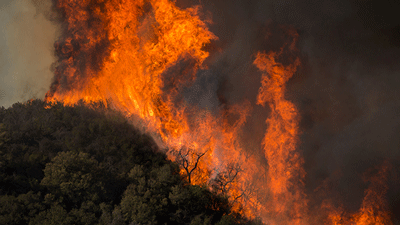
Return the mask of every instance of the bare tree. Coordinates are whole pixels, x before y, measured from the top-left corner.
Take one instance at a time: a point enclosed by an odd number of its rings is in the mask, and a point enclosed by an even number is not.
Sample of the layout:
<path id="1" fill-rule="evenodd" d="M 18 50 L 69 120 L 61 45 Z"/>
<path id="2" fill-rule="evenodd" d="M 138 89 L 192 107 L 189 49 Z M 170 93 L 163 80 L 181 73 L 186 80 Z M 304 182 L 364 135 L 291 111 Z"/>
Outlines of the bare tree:
<path id="1" fill-rule="evenodd" d="M 229 190 L 230 186 L 237 181 L 238 175 L 239 173 L 243 171 L 240 166 L 239 164 L 231 162 L 232 163 L 228 163 L 228 164 L 222 172 L 220 172 L 214 180 L 214 184 L 217 185 L 213 188 L 216 188 L 225 195 Z"/>
<path id="2" fill-rule="evenodd" d="M 238 182 L 239 174 L 243 171 L 241 167 L 238 163 L 231 162 L 227 164 L 227 166 L 219 173 L 218 173 L 214 180 L 212 182 L 212 188 L 218 193 L 227 196 L 233 204 L 244 195 L 243 190 L 239 190 Z"/>
<path id="3" fill-rule="evenodd" d="M 178 150 L 175 150 L 171 151 L 172 155 L 176 156 L 175 157 L 175 162 L 183 168 L 186 174 L 187 181 L 192 184 L 192 177 L 198 168 L 199 170 L 199 164 L 201 160 L 206 154 L 209 150 L 209 149 L 206 150 L 202 152 L 196 152 L 194 149 L 186 147 L 182 147 Z"/>

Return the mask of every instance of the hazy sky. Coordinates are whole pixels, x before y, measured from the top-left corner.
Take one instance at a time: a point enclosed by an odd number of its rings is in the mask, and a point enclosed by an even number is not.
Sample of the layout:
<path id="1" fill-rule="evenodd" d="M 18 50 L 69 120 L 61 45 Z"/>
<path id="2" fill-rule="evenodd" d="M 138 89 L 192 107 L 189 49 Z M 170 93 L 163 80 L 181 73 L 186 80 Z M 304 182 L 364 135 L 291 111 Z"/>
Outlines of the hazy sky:
<path id="1" fill-rule="evenodd" d="M 43 98 L 50 86 L 52 75 L 50 71 L 50 67 L 54 59 L 52 47 L 56 37 L 56 28 L 52 23 L 45 19 L 44 14 L 38 10 L 48 6 L 48 1 L 16 0 L 0 0 L 0 106 L 7 107 L 18 101 L 25 101 L 32 98 Z M 37 4 L 35 8 L 34 2 Z"/>

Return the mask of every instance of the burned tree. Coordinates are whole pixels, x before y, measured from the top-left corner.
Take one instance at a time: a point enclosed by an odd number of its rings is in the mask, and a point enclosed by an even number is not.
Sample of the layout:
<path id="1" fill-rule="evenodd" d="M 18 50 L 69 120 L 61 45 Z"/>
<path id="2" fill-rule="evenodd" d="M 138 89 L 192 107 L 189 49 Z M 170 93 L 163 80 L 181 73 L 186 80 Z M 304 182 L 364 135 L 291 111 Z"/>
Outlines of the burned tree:
<path id="1" fill-rule="evenodd" d="M 203 163 L 207 153 L 209 152 L 209 148 L 204 151 L 198 152 L 192 148 L 189 148 L 184 146 L 178 149 L 170 151 L 170 154 L 175 158 L 175 162 L 181 167 L 181 172 L 186 179 L 188 183 L 193 184 L 205 183 L 207 180 L 211 172 L 209 168 Z"/>

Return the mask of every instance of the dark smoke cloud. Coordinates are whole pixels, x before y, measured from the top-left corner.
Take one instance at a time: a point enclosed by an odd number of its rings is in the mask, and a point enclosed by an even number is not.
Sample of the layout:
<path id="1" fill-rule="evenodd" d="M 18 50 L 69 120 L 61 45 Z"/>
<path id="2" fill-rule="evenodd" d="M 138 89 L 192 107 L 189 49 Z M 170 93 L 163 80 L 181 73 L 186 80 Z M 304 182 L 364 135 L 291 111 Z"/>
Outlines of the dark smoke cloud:
<path id="1" fill-rule="evenodd" d="M 299 33 L 299 54 L 302 64 L 298 71 L 288 84 L 287 97 L 296 103 L 300 110 L 301 116 L 302 143 L 300 147 L 305 159 L 308 192 L 313 195 L 314 190 L 327 181 L 334 183 L 332 193 L 337 193 L 344 204 L 354 210 L 360 205 L 366 185 L 361 176 L 369 169 L 380 165 L 387 158 L 393 166 L 389 184 L 389 200 L 394 214 L 400 215 L 400 199 L 399 180 L 394 178 L 399 171 L 400 157 L 400 103 L 398 99 L 400 83 L 400 18 L 398 14 L 400 7 L 400 1 L 358 0 L 309 0 L 305 1 L 289 0 L 259 0 L 213 1 L 209 0 L 195 1 L 183 0 L 177 2 L 184 7 L 194 4 L 202 4 L 204 11 L 209 11 L 214 21 L 210 28 L 220 39 L 216 42 L 221 50 L 213 55 L 215 71 L 218 71 L 216 78 L 224 77 L 224 99 L 232 104 L 246 98 L 254 102 L 259 87 L 260 75 L 251 64 L 256 51 L 279 48 L 282 43 L 278 40 L 282 36 L 271 27 L 277 24 L 294 27 Z M 265 131 L 260 124 L 264 124 L 264 118 L 268 111 L 255 107 L 256 114 L 247 125 L 248 137 L 258 143 Z"/>
<path id="2" fill-rule="evenodd" d="M 190 103 L 188 104 L 199 106 L 199 108 L 215 112 L 219 112 L 218 111 L 220 105 L 220 101 L 218 99 L 218 90 L 220 81 L 217 79 L 215 79 L 216 74 L 211 70 L 202 70 L 196 75 L 196 80 L 190 87 L 184 89 L 183 94 L 185 97 L 185 102 Z"/>
<path id="3" fill-rule="evenodd" d="M 29 0 L 2 0 L 0 3 L 0 93 L 2 93 L 0 99 L 0 106 L 7 107 L 18 101 L 22 102 L 34 98 L 43 98 L 49 87 L 53 76 L 49 66 L 54 62 L 53 51 L 53 46 L 57 31 L 56 27 L 47 19 L 46 12 L 50 12 L 51 1 L 37 0 L 33 1 Z"/>
<path id="4" fill-rule="evenodd" d="M 289 91 L 300 107 L 303 118 L 302 124 L 303 132 L 301 148 L 304 152 L 310 192 L 319 186 L 323 180 L 329 180 L 335 184 L 332 189 L 339 194 L 342 201 L 353 210 L 359 206 L 366 184 L 361 177 L 368 169 L 381 165 L 387 158 L 394 166 L 394 172 L 398 173 L 397 169 L 400 161 L 399 136 L 400 121 L 398 118 L 400 106 L 398 99 L 400 83 L 400 44 L 399 40 L 400 22 L 395 11 L 400 9 L 400 4 L 395 1 L 313 1 L 306 4 L 297 2 L 276 6 L 276 20 L 280 23 L 288 23 L 299 29 L 301 36 L 300 48 L 303 55 L 303 67 L 292 81 Z M 399 201 L 392 198 L 399 195 L 398 181 L 391 181 L 389 195 L 392 210 L 398 210 Z M 395 215 L 399 215 L 399 211 L 394 211 Z"/>

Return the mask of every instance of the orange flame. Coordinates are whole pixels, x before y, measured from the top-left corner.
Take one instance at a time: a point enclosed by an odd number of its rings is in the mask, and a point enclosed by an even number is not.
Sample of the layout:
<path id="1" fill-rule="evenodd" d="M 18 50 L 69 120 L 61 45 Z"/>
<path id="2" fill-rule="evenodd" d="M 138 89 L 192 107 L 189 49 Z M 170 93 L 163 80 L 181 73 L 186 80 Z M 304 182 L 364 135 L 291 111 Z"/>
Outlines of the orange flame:
<path id="1" fill-rule="evenodd" d="M 385 163 L 379 170 L 377 174 L 366 179 L 370 182 L 369 187 L 365 190 L 364 194 L 364 198 L 362 202 L 361 206 L 358 212 L 350 215 L 341 208 L 336 208 L 336 209 L 332 206 L 325 206 L 330 210 L 327 221 L 327 224 L 338 225 L 391 225 L 390 215 L 388 212 L 387 204 L 385 196 L 387 191 L 386 178 L 389 168 L 389 163 Z"/>
<path id="2" fill-rule="evenodd" d="M 281 220 L 287 221 L 291 224 L 305 224 L 307 203 L 303 189 L 303 181 L 305 173 L 302 167 L 303 161 L 296 148 L 298 141 L 298 128 L 299 118 L 297 109 L 295 105 L 285 99 L 285 84 L 291 77 L 300 63 L 298 57 L 290 66 L 285 66 L 280 63 L 276 62 L 276 58 L 282 53 L 283 48 L 280 53 L 273 52 L 267 53 L 258 53 L 254 64 L 264 73 L 262 79 L 262 85 L 258 93 L 257 103 L 264 106 L 267 101 L 272 112 L 266 122 L 268 126 L 263 142 L 265 156 L 268 161 L 269 166 L 268 173 L 269 188 L 272 194 L 271 209 L 272 213 Z"/>
<path id="3" fill-rule="evenodd" d="M 207 184 L 216 191 L 228 195 L 234 210 L 251 217 L 260 216 L 267 224 L 309 224 L 308 201 L 304 188 L 305 172 L 303 168 L 303 160 L 297 149 L 299 138 L 299 114 L 296 106 L 285 98 L 285 86 L 300 64 L 300 60 L 296 58 L 286 67 L 276 59 L 284 54 L 284 47 L 278 52 L 258 53 L 254 63 L 262 73 L 262 80 L 256 103 L 263 106 L 268 105 L 271 111 L 266 122 L 268 126 L 263 141 L 263 157 L 252 155 L 241 146 L 240 141 L 241 131 L 252 108 L 249 102 L 223 108 L 217 113 L 187 105 L 179 96 L 180 89 L 194 80 L 198 69 L 205 68 L 204 63 L 209 54 L 204 48 L 213 40 L 217 38 L 209 30 L 198 14 L 199 7 L 180 9 L 168 0 L 57 0 L 57 6 L 66 22 L 63 39 L 54 45 L 59 58 L 55 73 L 55 79 L 50 90 L 45 96 L 48 102 L 60 101 L 67 105 L 73 105 L 82 100 L 87 103 L 94 101 L 99 101 L 130 116 L 138 117 L 155 137 L 161 139 L 162 144 L 169 149 L 168 156 L 182 165 L 182 173 L 190 183 L 200 185 Z M 341 210 L 332 207 L 325 224 L 354 224 L 358 225 L 373 224 L 389 224 L 388 216 L 382 208 L 384 195 L 376 189 L 384 185 L 377 179 L 367 192 L 359 213 L 351 217 L 344 217 Z M 294 53 L 297 35 L 295 31 L 288 31 L 294 41 L 286 47 Z M 268 167 L 260 161 L 267 159 Z"/>
<path id="4" fill-rule="evenodd" d="M 68 25 L 64 42 L 57 44 L 56 49 L 61 56 L 56 71 L 56 79 L 46 97 L 47 102 L 60 101 L 67 105 L 72 105 L 81 100 L 85 102 L 100 101 L 129 115 L 135 115 L 142 119 L 147 129 L 160 136 L 165 146 L 173 150 L 168 152 L 171 159 L 180 160 L 183 166 L 182 172 L 192 184 L 207 184 L 213 174 L 221 173 L 231 164 L 240 164 L 240 149 L 237 138 L 240 128 L 244 123 L 250 108 L 248 103 L 226 109 L 217 116 L 208 111 L 185 106 L 181 101 L 178 105 L 174 103 L 178 89 L 194 79 L 197 69 L 201 68 L 209 53 L 203 49 L 211 40 L 216 38 L 207 28 L 204 22 L 199 19 L 197 6 L 183 10 L 176 7 L 172 2 L 165 0 L 138 1 L 134 0 L 86 1 L 60 0 L 56 5 L 63 13 Z M 225 187 L 230 189 L 232 199 L 239 198 L 241 186 L 235 181 L 240 178 L 236 174 L 233 178 L 228 176 L 229 181 Z M 174 67 L 181 62 L 189 62 L 189 66 L 184 67 L 184 71 L 172 75 L 172 80 L 162 80 L 166 73 L 174 73 Z M 240 117 L 232 124 L 228 123 L 225 118 L 229 114 L 236 114 Z M 229 160 L 223 158 L 227 155 L 231 156 Z M 100 54 L 94 56 L 93 52 Z"/>
<path id="5" fill-rule="evenodd" d="M 150 1 L 125 1 L 115 0 L 105 2 L 104 9 L 97 8 L 92 11 L 93 15 L 89 18 L 86 11 L 89 6 L 89 1 L 81 1 L 63 0 L 58 2 L 58 7 L 64 9 L 68 22 L 68 29 L 73 35 L 67 39 L 62 51 L 71 51 L 70 46 L 74 42 L 80 42 L 79 52 L 97 48 L 105 42 L 110 46 L 102 62 L 97 62 L 101 68 L 99 72 L 89 63 L 85 63 L 85 70 L 79 70 L 75 64 L 78 59 L 73 55 L 63 61 L 67 68 L 62 72 L 68 82 L 74 86 L 73 90 L 58 90 L 52 93 L 48 93 L 47 99 L 51 101 L 62 101 L 66 104 L 74 104 L 82 99 L 87 102 L 112 100 L 114 106 L 126 112 L 138 115 L 145 120 L 156 129 L 163 129 L 162 134 L 168 133 L 178 135 L 187 129 L 186 125 L 181 119 L 179 114 L 182 110 L 172 115 L 171 102 L 162 98 L 163 83 L 160 75 L 169 67 L 173 66 L 180 58 L 190 55 L 191 59 L 195 61 L 195 67 L 199 67 L 208 55 L 202 48 L 214 38 L 213 34 L 208 31 L 205 25 L 197 16 L 197 8 L 192 8 L 185 10 L 180 10 L 170 2 L 166 0 Z M 100 27 L 91 27 L 87 25 L 93 17 L 99 20 Z M 146 14 L 142 11 L 147 7 L 151 11 Z M 81 34 L 82 30 L 89 32 Z M 95 56 L 91 56 L 92 62 Z M 189 80 L 194 78 L 189 76 Z"/>

